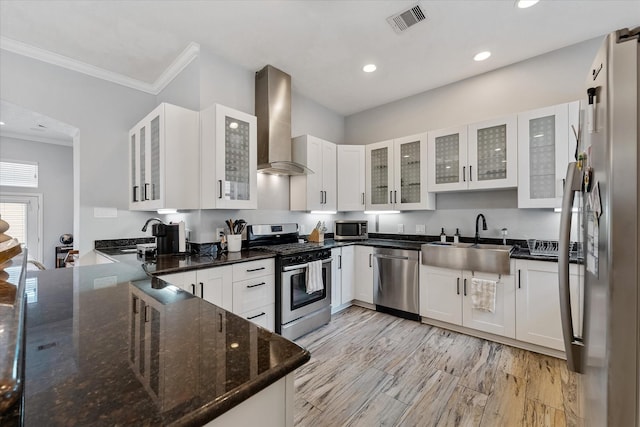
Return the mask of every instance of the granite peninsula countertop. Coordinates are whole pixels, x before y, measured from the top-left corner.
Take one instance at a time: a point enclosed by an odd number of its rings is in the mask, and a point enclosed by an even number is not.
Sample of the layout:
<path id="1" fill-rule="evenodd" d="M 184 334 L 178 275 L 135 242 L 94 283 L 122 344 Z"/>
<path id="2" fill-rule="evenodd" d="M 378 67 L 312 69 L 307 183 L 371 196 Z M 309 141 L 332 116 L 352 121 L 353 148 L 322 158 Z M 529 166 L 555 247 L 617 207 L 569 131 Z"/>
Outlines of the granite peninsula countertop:
<path id="1" fill-rule="evenodd" d="M 202 425 L 275 382 L 308 361 L 310 357 L 308 351 L 289 341 L 221 308 L 147 276 L 139 264 L 120 262 L 29 273 L 37 288 L 35 301 L 28 303 L 26 323 L 25 379 L 23 412 L 25 425 Z M 166 269 L 182 268 L 179 261 L 167 263 Z"/>

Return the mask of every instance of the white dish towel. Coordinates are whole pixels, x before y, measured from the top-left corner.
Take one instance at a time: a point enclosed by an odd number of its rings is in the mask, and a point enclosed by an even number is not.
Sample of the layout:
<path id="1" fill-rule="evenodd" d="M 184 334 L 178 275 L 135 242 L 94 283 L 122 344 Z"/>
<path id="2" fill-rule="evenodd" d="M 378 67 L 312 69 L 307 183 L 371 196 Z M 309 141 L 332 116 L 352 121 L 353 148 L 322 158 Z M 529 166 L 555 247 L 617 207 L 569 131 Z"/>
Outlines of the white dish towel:
<path id="1" fill-rule="evenodd" d="M 324 285 L 322 275 L 322 260 L 314 261 L 308 263 L 307 267 L 306 282 L 306 289 L 307 295 L 324 289 Z"/>
<path id="2" fill-rule="evenodd" d="M 495 312 L 496 298 L 496 290 L 497 282 L 495 281 L 475 278 L 471 278 L 471 290 L 472 308 L 492 312 Z"/>

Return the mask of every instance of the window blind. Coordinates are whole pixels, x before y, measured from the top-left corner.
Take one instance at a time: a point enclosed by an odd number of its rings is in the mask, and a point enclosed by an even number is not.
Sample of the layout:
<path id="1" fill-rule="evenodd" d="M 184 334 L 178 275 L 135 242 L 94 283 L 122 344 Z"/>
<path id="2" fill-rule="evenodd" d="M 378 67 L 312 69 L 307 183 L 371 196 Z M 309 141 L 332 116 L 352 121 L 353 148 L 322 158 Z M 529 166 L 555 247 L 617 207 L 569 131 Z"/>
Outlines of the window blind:
<path id="1" fill-rule="evenodd" d="M 38 164 L 34 162 L 7 160 L 0 161 L 0 186 L 10 186 L 19 187 L 38 188 Z"/>

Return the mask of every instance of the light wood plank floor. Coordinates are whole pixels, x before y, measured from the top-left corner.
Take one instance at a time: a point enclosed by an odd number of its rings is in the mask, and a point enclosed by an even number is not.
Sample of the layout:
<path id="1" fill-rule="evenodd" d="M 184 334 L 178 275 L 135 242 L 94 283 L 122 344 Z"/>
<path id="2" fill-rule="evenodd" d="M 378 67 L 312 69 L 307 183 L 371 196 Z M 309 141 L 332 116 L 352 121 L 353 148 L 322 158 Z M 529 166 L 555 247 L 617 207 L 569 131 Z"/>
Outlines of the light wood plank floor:
<path id="1" fill-rule="evenodd" d="M 296 426 L 525 426 L 582 426 L 579 390 L 580 376 L 568 371 L 565 361 L 358 307 L 351 307 L 334 316 L 331 323 L 296 341 L 311 352 L 311 360 L 296 371 L 295 422 Z"/>

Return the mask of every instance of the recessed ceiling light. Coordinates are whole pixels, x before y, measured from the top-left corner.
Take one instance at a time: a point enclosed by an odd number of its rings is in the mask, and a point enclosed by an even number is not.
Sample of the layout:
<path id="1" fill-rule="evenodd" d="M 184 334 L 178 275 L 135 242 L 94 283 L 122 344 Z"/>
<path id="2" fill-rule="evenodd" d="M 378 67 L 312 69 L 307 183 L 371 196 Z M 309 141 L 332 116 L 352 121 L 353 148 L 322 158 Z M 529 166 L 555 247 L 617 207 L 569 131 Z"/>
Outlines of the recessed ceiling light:
<path id="1" fill-rule="evenodd" d="M 4 126 L 5 124 L 5 122 L 1 121 L 0 122 L 0 126 Z"/>
<path id="2" fill-rule="evenodd" d="M 539 2 L 539 0 L 518 0 L 517 3 L 516 2 L 518 8 L 522 8 L 522 9 L 531 7 L 532 6 L 533 6 Z"/>
<path id="3" fill-rule="evenodd" d="M 376 71 L 377 68 L 375 64 L 366 64 L 362 69 L 364 72 L 369 73 Z"/>
<path id="4" fill-rule="evenodd" d="M 481 61 L 485 60 L 491 56 L 491 52 L 487 51 L 483 51 L 475 55 L 473 59 L 476 61 Z"/>

